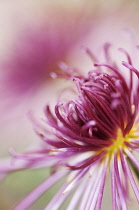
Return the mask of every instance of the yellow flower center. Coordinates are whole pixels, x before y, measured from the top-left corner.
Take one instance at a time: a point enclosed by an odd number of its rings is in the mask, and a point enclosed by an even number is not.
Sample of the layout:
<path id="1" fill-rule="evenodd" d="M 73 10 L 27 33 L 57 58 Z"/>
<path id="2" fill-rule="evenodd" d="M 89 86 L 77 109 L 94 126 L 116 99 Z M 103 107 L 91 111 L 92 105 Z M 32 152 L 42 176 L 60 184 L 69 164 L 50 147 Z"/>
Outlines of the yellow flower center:
<path id="1" fill-rule="evenodd" d="M 118 155 L 121 148 L 123 151 L 127 148 L 129 147 L 127 146 L 126 146 L 125 142 L 129 143 L 134 139 L 139 139 L 139 132 L 138 125 L 139 127 L 138 123 L 136 124 L 135 124 L 128 134 L 125 136 L 123 136 L 123 134 L 121 130 L 119 129 L 117 134 L 117 138 L 115 139 L 111 139 L 112 143 L 109 147 L 103 149 L 105 150 L 102 151 L 107 151 L 106 155 L 110 157 L 108 158 L 111 159 L 112 155 L 116 152 L 118 152 Z"/>
<path id="2" fill-rule="evenodd" d="M 129 142 L 129 138 L 127 134 L 124 138 L 122 132 L 120 129 L 118 130 L 117 139 L 114 139 L 110 140 L 114 143 L 112 145 L 107 148 L 108 153 L 106 154 L 110 156 L 110 157 L 115 153 L 113 152 L 118 151 L 121 147 L 123 151 L 127 146 L 123 143 L 125 142 Z"/>

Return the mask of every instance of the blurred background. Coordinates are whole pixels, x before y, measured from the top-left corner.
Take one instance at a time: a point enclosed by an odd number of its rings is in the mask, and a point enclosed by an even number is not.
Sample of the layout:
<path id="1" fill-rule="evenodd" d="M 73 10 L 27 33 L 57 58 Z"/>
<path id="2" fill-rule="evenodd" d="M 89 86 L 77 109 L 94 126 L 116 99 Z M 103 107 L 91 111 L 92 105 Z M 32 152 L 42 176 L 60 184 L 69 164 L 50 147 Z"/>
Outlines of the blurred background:
<path id="1" fill-rule="evenodd" d="M 87 47 L 101 58 L 100 50 L 105 42 L 111 42 L 115 51 L 113 55 L 115 59 L 119 58 L 116 52 L 118 48 L 123 47 L 130 51 L 137 67 L 139 67 L 138 59 L 134 53 L 133 45 L 138 45 L 139 28 L 138 24 L 139 16 L 139 0 L 72 0 L 68 1 L 60 0 L 36 0 L 4 1 L 0 0 L 0 100 L 0 157 L 1 159 L 9 156 L 9 148 L 13 148 L 18 152 L 23 152 L 29 147 L 39 144 L 39 138 L 35 133 L 29 115 L 30 110 L 39 121 L 43 115 L 43 111 L 46 104 L 54 106 L 58 97 L 65 87 L 70 86 L 70 83 L 66 82 L 62 79 L 56 78 L 56 74 L 60 72 L 60 64 L 77 67 L 82 71 L 86 73 L 93 68 L 92 62 L 83 51 L 83 47 Z M 40 183 L 49 174 L 49 170 L 41 169 L 43 170 L 19 172 L 12 174 L 5 179 L 0 186 L 0 210 L 8 210 L 28 192 Z M 43 209 L 50 199 L 57 186 L 54 189 L 50 189 L 48 193 L 42 196 L 30 209 L 33 210 Z M 103 209 L 110 209 L 112 208 L 104 204 Z M 129 207 L 131 209 L 138 209 L 137 205 Z M 61 209 L 67 209 L 64 205 Z"/>

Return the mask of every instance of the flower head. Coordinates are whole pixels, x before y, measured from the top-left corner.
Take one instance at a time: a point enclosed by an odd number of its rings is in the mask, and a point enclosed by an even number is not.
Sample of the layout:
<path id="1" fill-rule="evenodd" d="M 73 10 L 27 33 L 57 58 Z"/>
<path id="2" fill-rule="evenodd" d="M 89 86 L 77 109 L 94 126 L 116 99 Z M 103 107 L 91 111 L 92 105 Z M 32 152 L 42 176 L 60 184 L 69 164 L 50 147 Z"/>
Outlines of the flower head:
<path id="1" fill-rule="evenodd" d="M 21 154 L 17 154 L 13 151 L 11 152 L 15 159 L 15 168 L 8 166 L 1 167 L 1 175 L 16 169 L 48 166 L 51 167 L 53 172 L 47 180 L 46 180 L 27 196 L 15 209 L 25 209 L 34 202 L 37 197 L 38 197 L 62 177 L 67 176 L 67 181 L 52 199 L 45 209 L 58 209 L 63 202 L 72 190 L 77 186 L 72 199 L 68 205 L 67 210 L 74 209 L 79 205 L 79 209 L 101 209 L 104 188 L 105 184 L 106 174 L 110 173 L 111 178 L 112 200 L 112 206 L 113 210 L 119 209 L 126 210 L 129 197 L 129 186 L 131 185 L 139 203 L 139 190 L 126 157 L 139 169 L 139 163 L 133 154 L 133 151 L 138 152 L 139 138 L 138 112 L 139 96 L 139 74 L 138 70 L 134 68 L 129 54 L 124 49 L 119 49 L 125 56 L 127 61 L 122 63 L 120 69 L 110 57 L 109 52 L 109 43 L 104 46 L 106 61 L 105 63 L 100 63 L 90 50 L 86 49 L 87 55 L 88 53 L 95 62 L 94 65 L 96 68 L 89 72 L 87 76 L 83 76 L 79 71 L 73 76 L 72 71 L 68 69 L 64 75 L 70 79 L 72 78 L 77 88 L 77 95 L 75 99 L 69 100 L 62 103 L 59 102 L 55 107 L 55 114 L 52 113 L 48 104 L 45 109 L 45 113 L 47 117 L 45 121 L 52 129 L 49 132 L 44 126 L 36 124 L 36 130 L 46 144 L 42 149 Z M 125 71 L 129 71 L 129 78 L 125 78 Z"/>

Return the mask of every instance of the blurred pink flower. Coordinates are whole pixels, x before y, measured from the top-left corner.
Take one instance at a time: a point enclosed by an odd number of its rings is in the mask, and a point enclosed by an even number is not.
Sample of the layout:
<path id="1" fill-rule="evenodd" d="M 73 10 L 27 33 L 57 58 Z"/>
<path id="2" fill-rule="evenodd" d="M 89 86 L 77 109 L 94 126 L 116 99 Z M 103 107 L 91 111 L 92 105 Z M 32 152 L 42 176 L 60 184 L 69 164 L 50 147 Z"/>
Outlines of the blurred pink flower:
<path id="1" fill-rule="evenodd" d="M 65 60 L 67 55 L 77 42 L 84 36 L 87 31 L 87 23 L 83 18 L 79 19 L 78 13 L 72 12 L 67 12 L 60 10 L 56 10 L 55 12 L 51 12 L 47 13 L 45 21 L 45 16 L 43 16 L 43 21 L 38 21 L 38 23 L 33 25 L 34 24 L 28 23 L 19 25 L 19 31 L 13 46 L 12 50 L 5 59 L 0 62 L 2 72 L 0 72 L 2 78 L 0 94 L 3 100 L 4 108 L 7 101 L 8 106 L 15 106 L 16 103 L 20 103 L 21 96 L 28 98 L 28 101 L 30 96 L 33 97 L 40 88 L 45 85 L 49 85 L 50 72 L 58 71 L 58 61 Z"/>

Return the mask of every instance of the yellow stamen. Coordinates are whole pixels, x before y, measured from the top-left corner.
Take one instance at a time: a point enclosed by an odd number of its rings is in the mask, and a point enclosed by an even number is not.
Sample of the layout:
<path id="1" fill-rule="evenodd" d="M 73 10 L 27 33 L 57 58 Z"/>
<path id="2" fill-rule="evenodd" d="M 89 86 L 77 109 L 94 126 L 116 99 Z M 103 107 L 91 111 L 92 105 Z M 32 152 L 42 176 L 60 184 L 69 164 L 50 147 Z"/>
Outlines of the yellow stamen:
<path id="1" fill-rule="evenodd" d="M 124 138 L 122 133 L 121 130 L 118 130 L 118 132 L 117 139 L 112 139 L 113 144 L 109 147 L 108 146 L 107 150 L 110 156 L 113 154 L 114 154 L 114 152 L 119 150 L 120 148 L 125 149 L 126 148 L 126 144 L 125 146 L 124 142 L 128 142 L 128 139 L 127 134 Z"/>
<path id="2" fill-rule="evenodd" d="M 138 124 L 135 124 L 135 125 L 126 136 L 123 136 L 123 134 L 121 130 L 119 129 L 117 134 L 117 138 L 115 139 L 111 139 L 112 143 L 113 144 L 108 147 L 103 149 L 105 152 L 107 149 L 107 157 L 108 155 L 110 160 L 112 156 L 115 152 L 118 152 L 119 155 L 120 147 L 124 152 L 127 147 L 125 143 L 125 142 L 129 143 L 133 140 L 131 139 L 135 139 L 139 138 L 138 128 Z"/>

